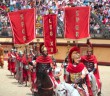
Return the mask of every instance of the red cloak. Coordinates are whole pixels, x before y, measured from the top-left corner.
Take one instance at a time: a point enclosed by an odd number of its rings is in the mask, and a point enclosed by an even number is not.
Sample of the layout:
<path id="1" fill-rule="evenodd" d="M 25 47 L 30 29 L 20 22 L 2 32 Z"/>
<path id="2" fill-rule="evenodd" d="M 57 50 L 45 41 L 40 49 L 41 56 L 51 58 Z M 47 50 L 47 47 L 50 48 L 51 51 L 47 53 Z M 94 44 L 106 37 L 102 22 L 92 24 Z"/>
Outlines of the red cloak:
<path id="1" fill-rule="evenodd" d="M 39 56 L 36 60 L 37 63 L 44 63 L 42 64 L 52 63 L 53 62 L 50 56 L 45 56 L 47 57 L 41 56 Z"/>
<path id="2" fill-rule="evenodd" d="M 86 54 L 84 57 L 83 55 L 81 59 L 83 63 L 84 61 L 89 62 L 94 62 L 92 63 L 97 64 L 97 60 L 95 56 L 93 55 L 89 56 L 89 58 Z M 94 71 L 94 75 L 96 79 L 98 86 L 99 89 L 101 89 L 101 82 L 99 81 L 100 79 L 99 70 L 98 69 L 98 65 L 97 68 L 95 72 Z"/>
<path id="3" fill-rule="evenodd" d="M 83 63 L 79 63 L 75 68 L 72 63 L 69 63 L 67 67 L 67 71 L 70 73 L 77 73 L 82 72 L 83 68 L 84 70 L 85 65 Z M 86 82 L 88 89 L 89 92 L 89 96 L 93 96 L 93 93 L 92 93 L 90 81 L 88 75 L 86 75 Z"/>
<path id="4" fill-rule="evenodd" d="M 79 63 L 75 68 L 72 63 L 69 63 L 67 67 L 67 71 L 70 73 L 77 73 L 81 72 L 84 68 L 85 67 L 83 63 Z"/>

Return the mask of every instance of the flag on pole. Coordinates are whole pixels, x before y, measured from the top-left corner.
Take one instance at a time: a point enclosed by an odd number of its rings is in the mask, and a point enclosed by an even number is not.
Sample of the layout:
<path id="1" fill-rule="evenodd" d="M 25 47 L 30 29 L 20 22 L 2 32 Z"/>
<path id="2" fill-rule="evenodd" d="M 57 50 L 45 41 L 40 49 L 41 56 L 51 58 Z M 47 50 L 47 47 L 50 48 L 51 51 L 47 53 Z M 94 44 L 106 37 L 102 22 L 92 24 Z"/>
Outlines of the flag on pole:
<path id="1" fill-rule="evenodd" d="M 14 12 L 9 12 L 8 15 L 11 26 L 12 31 L 13 35 L 13 40 L 14 44 L 25 44 L 29 43 L 34 39 L 36 38 L 35 31 L 35 21 L 36 17 L 35 19 L 36 16 L 34 7 L 33 9 L 29 9 L 21 10 Z"/>
<path id="2" fill-rule="evenodd" d="M 44 15 L 43 18 L 43 25 L 44 39 L 44 45 L 47 47 L 48 51 L 49 54 L 53 54 L 57 52 L 56 45 L 56 39 L 57 25 L 57 18 L 56 14 L 51 14 L 47 15 Z"/>
<path id="3" fill-rule="evenodd" d="M 90 7 L 69 7 L 65 8 L 65 17 L 64 15 L 65 19 L 64 17 L 65 26 L 64 24 L 65 28 L 64 37 L 70 39 L 79 39 L 86 38 L 90 37 L 89 30 L 89 25 L 90 11 Z"/>

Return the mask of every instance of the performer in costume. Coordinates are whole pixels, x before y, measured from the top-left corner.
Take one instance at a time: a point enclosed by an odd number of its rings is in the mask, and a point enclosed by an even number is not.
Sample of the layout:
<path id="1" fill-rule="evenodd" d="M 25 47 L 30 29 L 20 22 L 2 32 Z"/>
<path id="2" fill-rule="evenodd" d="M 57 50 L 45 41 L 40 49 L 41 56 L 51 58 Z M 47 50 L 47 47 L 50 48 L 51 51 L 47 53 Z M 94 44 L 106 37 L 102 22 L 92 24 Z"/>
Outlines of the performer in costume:
<path id="1" fill-rule="evenodd" d="M 35 56 L 34 52 L 33 54 L 33 49 L 30 49 L 30 53 L 29 56 L 31 62 Z"/>
<path id="2" fill-rule="evenodd" d="M 37 74 L 36 80 L 41 74 L 40 73 L 46 70 L 49 76 L 52 81 L 54 88 L 55 88 L 58 83 L 56 81 L 52 72 L 52 68 L 54 68 L 53 62 L 51 57 L 49 56 L 48 55 L 47 48 L 43 45 L 41 45 L 40 50 L 40 51 L 42 55 L 38 57 L 37 56 L 36 63 L 36 76 Z M 36 85 L 37 89 L 36 91 L 38 92 L 38 87 L 40 86 Z M 38 81 L 38 80 L 37 79 L 37 81 Z"/>
<path id="3" fill-rule="evenodd" d="M 35 63 L 36 57 L 34 57 L 32 61 L 33 62 L 29 62 L 29 73 L 31 85 L 31 89 L 29 89 L 33 92 L 32 93 L 36 92 L 36 67 Z"/>
<path id="4" fill-rule="evenodd" d="M 75 46 L 76 47 L 71 48 L 71 49 L 68 56 L 69 56 L 69 62 L 67 68 L 67 72 L 69 73 L 69 77 L 67 81 L 65 82 L 72 83 L 73 83 L 76 88 L 80 94 L 82 96 L 93 96 L 92 92 L 90 88 L 90 84 L 88 76 L 87 77 L 88 72 L 86 68 L 82 62 L 80 62 L 80 59 L 79 48 Z"/>
<path id="5" fill-rule="evenodd" d="M 17 49 L 14 49 L 15 62 L 15 72 L 14 76 L 17 80 L 17 77 L 16 73 L 18 70 L 18 69 L 17 66 L 18 68 L 17 63 L 18 63 L 17 60 L 18 56 L 18 52 Z"/>
<path id="6" fill-rule="evenodd" d="M 54 65 L 53 73 L 56 81 L 58 82 L 58 85 L 61 81 L 60 82 L 60 77 L 62 74 L 62 68 L 59 66 L 57 64 L 55 59 L 53 59 Z"/>
<path id="7" fill-rule="evenodd" d="M 27 54 L 24 53 L 23 58 L 22 56 L 22 61 L 21 61 L 23 64 L 23 81 L 25 81 L 26 85 L 24 86 L 27 86 L 28 76 L 29 71 L 28 60 Z"/>
<path id="8" fill-rule="evenodd" d="M 21 61 L 22 61 L 23 53 L 22 51 L 19 51 L 17 58 L 17 65 L 16 78 L 21 85 L 23 82 L 23 76 L 22 78 L 23 70 L 23 65 Z"/>
<path id="9" fill-rule="evenodd" d="M 98 88 L 98 96 L 100 96 L 101 92 L 101 82 L 98 68 L 96 56 L 94 55 L 93 54 L 93 50 L 92 45 L 88 39 L 87 43 L 88 47 L 87 48 L 87 55 L 85 55 L 81 57 L 81 60 L 85 65 L 91 76 L 93 73 L 94 75 L 95 76 Z"/>
<path id="10" fill-rule="evenodd" d="M 63 75 L 64 81 L 67 81 L 68 76 L 67 78 L 68 74 L 68 73 L 66 69 L 66 68 L 68 64 L 68 56 L 67 56 L 64 61 L 62 65 L 62 68 L 64 68 L 64 77 Z"/>
<path id="11" fill-rule="evenodd" d="M 9 51 L 8 54 L 8 69 L 11 73 L 11 51 Z M 11 74 L 12 76 L 12 73 Z"/>
<path id="12" fill-rule="evenodd" d="M 15 78 L 16 71 L 15 70 L 16 58 L 15 54 L 13 49 L 11 49 L 11 53 L 9 53 L 9 68 L 11 72 L 11 75 L 13 72 Z"/>
<path id="13" fill-rule="evenodd" d="M 4 51 L 1 45 L 0 46 L 0 65 L 2 69 L 4 65 L 4 57 L 3 54 L 4 56 Z"/>

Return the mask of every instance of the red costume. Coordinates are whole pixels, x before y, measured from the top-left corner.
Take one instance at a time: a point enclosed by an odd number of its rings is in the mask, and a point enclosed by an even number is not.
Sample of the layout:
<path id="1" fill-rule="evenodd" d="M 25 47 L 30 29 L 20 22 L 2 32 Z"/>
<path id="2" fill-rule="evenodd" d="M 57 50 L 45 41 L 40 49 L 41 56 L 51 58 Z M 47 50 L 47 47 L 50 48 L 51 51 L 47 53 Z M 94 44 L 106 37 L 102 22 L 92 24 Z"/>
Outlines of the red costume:
<path id="1" fill-rule="evenodd" d="M 25 54 L 22 58 L 23 68 L 23 80 L 26 81 L 28 80 L 28 74 L 29 70 L 27 69 L 29 69 L 28 65 L 28 61 L 26 57 L 26 56 Z"/>
<path id="2" fill-rule="evenodd" d="M 69 62 L 67 68 L 66 68 L 70 75 L 69 76 L 69 81 L 68 82 L 76 84 L 80 84 L 78 85 L 80 86 L 85 83 L 83 79 L 82 77 L 81 79 L 82 71 L 86 68 L 85 65 L 81 62 L 80 61 L 79 48 L 77 47 L 73 47 L 70 51 L 68 57 L 69 55 Z M 90 81 L 88 77 L 88 75 L 85 76 L 85 77 L 87 88 L 88 88 L 89 96 L 93 96 L 93 94 L 91 88 Z M 76 62 L 76 66 L 75 64 Z M 76 60 L 78 61 L 75 61 Z"/>
<path id="3" fill-rule="evenodd" d="M 85 67 L 83 63 L 79 63 L 75 68 L 72 63 L 69 63 L 67 69 L 68 72 L 71 73 L 75 73 L 82 72 L 82 71 L 84 68 Z"/>
<path id="4" fill-rule="evenodd" d="M 89 72 L 93 72 L 94 76 L 95 76 L 98 87 L 98 91 L 101 91 L 101 84 L 99 72 L 97 63 L 98 63 L 95 55 L 93 55 L 93 50 L 91 42 L 90 42 L 88 38 L 87 43 L 87 47 L 88 45 L 87 50 L 87 55 L 81 57 L 81 60 L 84 64 Z"/>
<path id="5" fill-rule="evenodd" d="M 31 77 L 32 84 L 33 88 L 37 87 L 35 86 L 36 74 L 36 70 L 37 69 L 33 68 L 30 73 Z"/>
<path id="6" fill-rule="evenodd" d="M 8 70 L 11 71 L 11 53 L 9 51 L 8 56 Z"/>
<path id="7" fill-rule="evenodd" d="M 35 85 L 36 79 L 36 66 L 32 64 L 36 62 L 34 61 L 30 61 L 29 64 L 29 70 L 30 68 L 29 72 L 30 78 L 32 84 L 31 89 L 31 90 L 33 93 L 35 89 L 36 91 L 36 83 Z"/>
<path id="8" fill-rule="evenodd" d="M 0 45 L 0 65 L 2 69 L 4 65 L 4 51 L 2 47 Z"/>
<path id="9" fill-rule="evenodd" d="M 80 63 L 76 66 L 78 67 L 74 67 L 72 63 L 69 63 L 67 69 L 68 72 L 71 73 L 78 73 L 82 72 L 83 68 L 84 70 L 85 65 L 82 63 Z M 86 77 L 86 83 L 88 88 L 89 94 L 89 96 L 93 96 L 93 93 L 92 93 L 90 81 L 88 75 Z M 71 82 L 70 80 L 69 82 Z"/>
<path id="10" fill-rule="evenodd" d="M 36 60 L 37 66 L 37 71 L 36 69 L 38 75 L 40 71 L 47 70 L 51 69 L 51 65 L 49 65 L 53 63 L 51 62 L 53 62 L 50 56 L 45 56 L 47 57 L 43 56 L 39 56 Z M 50 78 L 51 79 L 54 86 L 55 88 L 56 86 L 56 81 L 51 70 L 50 72 L 49 70 L 48 74 Z M 42 68 L 42 66 L 43 66 L 43 67 Z"/>
<path id="11" fill-rule="evenodd" d="M 13 73 L 15 74 L 15 70 L 16 58 L 15 54 L 12 52 L 8 54 L 8 70 L 9 70 Z"/>
<path id="12" fill-rule="evenodd" d="M 17 79 L 19 83 L 23 83 L 22 73 L 23 69 L 22 66 L 23 68 L 22 62 L 21 64 L 23 53 L 18 52 L 20 53 L 17 55 L 17 59 L 16 70 L 16 79 Z"/>
<path id="13" fill-rule="evenodd" d="M 91 56 L 84 55 L 86 56 L 82 56 L 81 60 L 85 65 L 89 72 L 93 71 L 94 67 L 94 64 L 97 64 L 97 60 L 95 56 L 93 55 L 89 55 Z M 102 89 L 101 88 L 100 75 L 99 74 L 98 65 L 97 68 L 94 72 L 94 75 L 96 79 L 98 87 L 98 89 Z"/>

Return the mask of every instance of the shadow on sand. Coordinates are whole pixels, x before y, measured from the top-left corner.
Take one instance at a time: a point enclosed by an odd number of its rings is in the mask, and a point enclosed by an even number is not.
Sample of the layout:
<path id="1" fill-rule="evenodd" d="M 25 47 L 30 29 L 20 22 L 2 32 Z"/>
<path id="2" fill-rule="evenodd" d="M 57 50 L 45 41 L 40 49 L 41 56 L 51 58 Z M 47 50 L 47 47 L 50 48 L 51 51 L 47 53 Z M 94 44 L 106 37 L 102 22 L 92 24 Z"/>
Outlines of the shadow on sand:
<path id="1" fill-rule="evenodd" d="M 7 74 L 6 76 L 11 79 L 15 79 L 13 75 L 11 75 Z"/>
<path id="2" fill-rule="evenodd" d="M 12 84 L 17 85 L 18 85 L 18 82 L 11 82 Z"/>
<path id="3" fill-rule="evenodd" d="M 26 96 L 32 96 L 32 93 L 27 93 Z"/>

